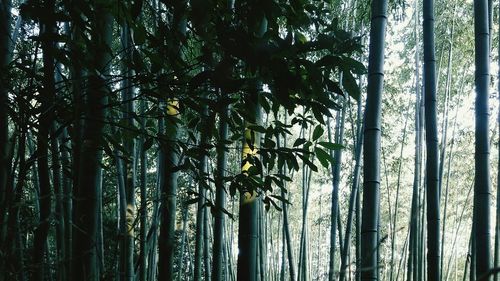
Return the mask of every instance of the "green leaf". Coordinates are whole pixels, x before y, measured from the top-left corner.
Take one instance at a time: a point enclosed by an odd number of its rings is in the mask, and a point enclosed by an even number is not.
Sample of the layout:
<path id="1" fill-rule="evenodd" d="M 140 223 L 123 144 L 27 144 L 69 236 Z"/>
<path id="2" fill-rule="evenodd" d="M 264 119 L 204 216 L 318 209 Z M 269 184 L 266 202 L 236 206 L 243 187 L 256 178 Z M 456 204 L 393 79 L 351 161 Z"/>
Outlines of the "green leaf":
<path id="1" fill-rule="evenodd" d="M 307 140 L 303 138 L 299 138 L 294 142 L 293 147 L 297 147 L 307 142 Z"/>
<path id="2" fill-rule="evenodd" d="M 358 75 L 362 75 L 367 73 L 367 70 L 364 65 L 360 62 L 352 58 L 348 57 L 344 57 L 343 59 L 344 65 L 351 69 L 351 72 Z"/>
<path id="3" fill-rule="evenodd" d="M 283 210 L 273 201 L 275 200 L 272 200 L 269 196 L 268 199 L 269 197 L 269 202 L 279 211 Z"/>
<path id="4" fill-rule="evenodd" d="M 325 124 L 325 123 L 322 112 L 321 111 L 318 106 L 312 106 L 311 108 L 315 119 L 322 124 L 326 125 Z"/>
<path id="5" fill-rule="evenodd" d="M 325 168 L 328 168 L 330 162 L 331 163 L 333 164 L 333 160 L 334 161 L 330 154 L 328 153 L 324 150 L 319 147 L 315 147 L 315 153 L 317 158 L 320 162 Z"/>
<path id="6" fill-rule="evenodd" d="M 359 101 L 360 95 L 361 95 L 359 87 L 356 82 L 355 78 L 353 76 L 350 72 L 351 71 L 344 71 L 342 77 L 342 84 L 344 88 L 348 93 L 351 97 L 352 97 L 357 101 Z"/>
<path id="7" fill-rule="evenodd" d="M 326 55 L 316 62 L 316 65 L 320 67 L 324 67 L 323 66 L 331 69 L 342 64 L 342 60 L 340 57 L 332 55 Z"/>
<path id="8" fill-rule="evenodd" d="M 304 44 L 308 41 L 305 35 L 299 32 L 296 32 L 295 35 L 296 42 L 299 42 L 300 44 Z"/>
<path id="9" fill-rule="evenodd" d="M 318 168 L 317 167 L 313 162 L 308 159 L 308 156 L 303 156 L 305 155 L 298 154 L 301 159 L 302 159 L 304 164 L 308 166 L 309 168 L 315 172 L 318 172 Z"/>
<path id="10" fill-rule="evenodd" d="M 285 198 L 281 196 L 277 195 L 272 195 L 271 193 L 270 197 L 274 198 L 286 204 L 287 204 L 291 205 L 291 202 Z"/>
<path id="11" fill-rule="evenodd" d="M 262 133 L 266 133 L 266 128 L 262 127 L 264 126 L 254 125 L 249 125 L 247 128 L 255 132 Z"/>
<path id="12" fill-rule="evenodd" d="M 317 143 L 325 148 L 332 150 L 336 150 L 344 148 L 344 146 L 340 144 L 328 142 L 319 142 Z"/>
<path id="13" fill-rule="evenodd" d="M 316 126 L 313 132 L 313 133 L 312 137 L 314 142 L 315 141 L 317 140 L 323 135 L 324 131 L 324 130 L 321 125 L 317 125 L 319 126 Z"/>
<path id="14" fill-rule="evenodd" d="M 231 197 L 235 197 L 233 196 L 237 193 L 235 192 L 240 189 L 240 188 L 239 184 L 235 181 L 231 181 L 229 188 L 229 192 Z"/>

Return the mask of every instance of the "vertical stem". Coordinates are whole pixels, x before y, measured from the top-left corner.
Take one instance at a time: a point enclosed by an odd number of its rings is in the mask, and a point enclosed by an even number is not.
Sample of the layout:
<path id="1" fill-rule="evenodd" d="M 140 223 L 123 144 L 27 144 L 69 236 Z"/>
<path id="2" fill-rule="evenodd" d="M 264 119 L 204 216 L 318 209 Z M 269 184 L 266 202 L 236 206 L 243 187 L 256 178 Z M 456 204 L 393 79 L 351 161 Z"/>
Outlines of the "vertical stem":
<path id="1" fill-rule="evenodd" d="M 387 1 L 381 0 L 374 0 L 371 7 L 372 13 L 371 22 L 369 55 L 367 95 L 365 116 L 364 141 L 364 165 L 363 169 L 364 179 L 361 236 L 361 280 L 378 280 L 379 263 L 378 258 L 380 195 L 380 154 L 381 132 L 381 109 L 383 86 L 385 33 L 387 20 Z"/>
<path id="2" fill-rule="evenodd" d="M 496 206 L 496 216 L 495 229 L 494 252 L 494 256 L 493 267 L 496 268 L 500 266 L 500 187 L 499 189 L 500 184 L 497 183 Z M 499 58 L 498 62 L 499 68 L 497 75 L 498 95 L 498 101 L 500 105 L 500 40 L 499 42 L 498 50 L 499 54 Z M 500 109 L 497 116 L 497 123 L 499 130 L 499 137 L 500 135 Z M 500 160 L 497 168 L 497 179 L 500 179 Z M 498 274 L 494 274 L 494 281 L 498 281 L 500 279 Z M 499 160 L 500 158 L 500 145 L 498 150 L 499 156 Z M 498 24 L 500 27 L 500 17 L 499 15 Z M 499 12 L 500 10 L 500 4 L 499 6 Z"/>
<path id="3" fill-rule="evenodd" d="M 223 272 L 223 251 L 225 242 L 223 233 L 225 228 L 225 215 L 223 211 L 226 207 L 226 192 L 224 179 L 226 175 L 227 163 L 226 141 L 228 137 L 228 124 L 227 120 L 228 116 L 228 107 L 226 104 L 220 113 L 219 130 L 219 141 L 217 145 L 217 169 L 215 177 L 216 198 L 215 201 L 215 213 L 214 234 L 213 255 L 212 280 L 215 281 L 222 280 Z"/>
<path id="4" fill-rule="evenodd" d="M 440 279 L 440 221 L 439 178 L 438 174 L 439 166 L 439 159 L 436 102 L 437 104 L 436 91 L 436 68 L 434 36 L 434 0 L 424 0 L 423 6 L 424 48 L 424 68 L 425 82 L 424 86 L 425 96 L 425 124 L 427 157 L 426 162 L 427 202 L 427 267 L 427 275 L 428 281 L 436 281 Z"/>
<path id="5" fill-rule="evenodd" d="M 73 232 L 73 257 L 72 280 L 99 280 L 96 260 L 97 256 L 96 250 L 97 236 L 98 208 L 97 203 L 99 179 L 99 173 L 101 158 L 100 144 L 106 116 L 104 107 L 107 103 L 107 97 L 109 90 L 106 84 L 106 80 L 110 70 L 109 63 L 111 59 L 111 54 L 105 50 L 110 50 L 112 30 L 112 17 L 103 2 L 95 7 L 94 13 L 96 19 L 92 25 L 92 39 L 91 52 L 96 54 L 92 64 L 94 68 L 90 70 L 88 100 L 85 109 L 85 120 L 83 126 L 78 168 L 78 181 L 74 195 Z"/>
<path id="6" fill-rule="evenodd" d="M 140 238 L 140 249 L 142 254 L 141 257 L 140 264 L 139 281 L 147 281 L 147 256 L 148 250 L 146 229 L 147 227 L 147 172 L 147 159 L 145 147 L 145 138 L 141 137 L 139 145 L 140 147 L 140 190 Z M 140 102 L 140 115 L 143 117 L 146 109 L 146 102 L 142 99 Z M 145 121 L 142 117 L 140 123 L 141 130 L 145 130 Z"/>
<path id="7" fill-rule="evenodd" d="M 334 150 L 333 157 L 335 162 L 332 166 L 331 172 L 332 176 L 332 199 L 331 212 L 330 251 L 329 274 L 329 280 L 332 281 L 337 277 L 335 273 L 335 259 L 336 237 L 336 233 L 335 229 L 337 226 L 337 219 L 339 223 L 341 221 L 336 218 L 339 216 L 339 206 L 338 197 L 340 181 L 340 174 L 342 159 L 342 149 Z M 347 103 L 343 102 L 342 110 L 337 114 L 337 120 L 335 136 L 335 142 L 342 144 L 343 142 L 343 138 L 344 130 L 346 107 Z M 330 126 L 328 126 L 328 134 L 329 142 L 333 142 L 332 137 Z M 341 234 L 341 230 L 339 227 L 339 235 Z"/>
<path id="8" fill-rule="evenodd" d="M 474 232 L 476 252 L 472 254 L 476 257 L 476 272 L 478 279 L 487 274 L 491 267 L 490 224 L 491 187 L 490 178 L 490 165 L 489 156 L 490 152 L 489 135 L 489 105 L 490 59 L 489 9 L 487 0 L 474 0 L 475 54 L 476 69 L 475 74 L 476 95 L 475 110 L 475 175 L 474 206 L 474 222 L 475 234 Z M 491 280 L 488 276 L 482 280 Z"/>

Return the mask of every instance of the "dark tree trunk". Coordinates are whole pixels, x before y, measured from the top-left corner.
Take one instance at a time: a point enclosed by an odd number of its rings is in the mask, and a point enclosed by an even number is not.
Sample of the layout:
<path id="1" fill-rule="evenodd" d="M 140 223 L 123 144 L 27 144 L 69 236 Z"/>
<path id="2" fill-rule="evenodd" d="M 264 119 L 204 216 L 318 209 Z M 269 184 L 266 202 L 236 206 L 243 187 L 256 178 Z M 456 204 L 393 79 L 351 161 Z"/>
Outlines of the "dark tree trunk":
<path id="1" fill-rule="evenodd" d="M 338 279 L 336 272 L 335 264 L 336 240 L 337 240 L 336 231 L 337 223 L 341 221 L 336 219 L 339 215 L 339 196 L 340 174 L 342 159 L 342 150 L 339 149 L 330 155 L 334 158 L 335 162 L 332 166 L 331 170 L 332 180 L 332 201 L 330 219 L 331 219 L 330 236 L 330 250 L 329 257 L 330 255 L 329 268 L 329 280 L 332 281 Z M 341 144 L 343 143 L 343 139 L 346 107 L 347 103 L 343 102 L 343 109 L 337 113 L 336 128 L 334 140 L 332 140 L 330 125 L 328 128 L 328 134 L 329 142 L 333 142 Z M 341 233 L 341 229 L 339 227 L 339 237 Z"/>
<path id="2" fill-rule="evenodd" d="M 4 229 L 6 216 L 7 204 L 6 198 L 8 193 L 7 189 L 8 175 L 10 174 L 9 151 L 9 132 L 8 127 L 9 123 L 8 112 L 9 105 L 8 88 L 8 65 L 10 61 L 10 53 L 11 17 L 11 0 L 2 0 L 0 3 L 0 145 L 0 218 L 0 225 L 3 225 L 0 229 L 0 252 L 4 250 L 2 235 Z M 5 272 L 5 259 L 1 253 L 0 256 L 0 272 Z M 4 280 L 5 277 L 0 276 L 0 280 Z"/>
<path id="3" fill-rule="evenodd" d="M 172 99 L 167 102 L 167 115 L 164 122 L 164 135 L 160 145 L 160 160 L 162 168 L 160 179 L 160 235 L 158 240 L 159 248 L 158 273 L 158 280 L 163 281 L 169 281 L 174 280 L 174 273 L 173 269 L 175 261 L 174 251 L 175 249 L 175 229 L 176 213 L 177 191 L 177 181 L 178 173 L 175 168 L 178 164 L 179 152 L 179 148 L 177 144 L 179 115 L 179 101 Z M 171 28 L 176 31 L 173 32 L 179 41 L 178 45 L 174 46 L 174 50 L 181 59 L 182 55 L 180 51 L 181 45 L 181 38 L 185 37 L 186 29 L 186 24 L 185 11 L 187 3 L 183 0 L 175 3 L 173 9 L 173 22 Z"/>
<path id="4" fill-rule="evenodd" d="M 55 22 L 53 18 L 49 16 L 41 22 L 41 30 L 43 58 L 43 88 L 40 92 L 40 111 L 37 141 L 37 156 L 38 170 L 39 192 L 39 205 L 40 209 L 39 218 L 39 223 L 34 233 L 33 256 L 34 269 L 32 279 L 41 281 L 45 279 L 45 271 L 46 267 L 44 259 L 47 239 L 50 226 L 51 206 L 51 191 L 49 163 L 49 132 L 52 124 L 53 116 L 52 109 L 55 99 L 55 78 L 54 43 L 51 38 L 55 33 Z M 46 1 L 44 8 L 44 12 L 49 15 L 54 13 L 55 1 Z"/>
<path id="5" fill-rule="evenodd" d="M 91 28 L 92 43 L 89 50 L 95 54 L 93 68 L 89 70 L 89 86 L 86 103 L 84 107 L 84 119 L 78 167 L 78 180 L 74 194 L 73 235 L 72 280 L 98 280 L 97 257 L 96 245 L 97 241 L 98 205 L 98 191 L 101 157 L 100 144 L 106 116 L 104 107 L 106 106 L 109 92 L 106 79 L 110 72 L 109 63 L 112 56 L 108 51 L 111 45 L 113 19 L 105 2 L 96 5 L 93 13 L 94 17 Z"/>
<path id="6" fill-rule="evenodd" d="M 436 95 L 435 49 L 434 38 L 434 0 L 425 0 L 423 4 L 423 23 L 424 31 L 423 35 L 424 51 L 424 72 L 425 112 L 425 124 L 427 157 L 426 161 L 427 203 L 427 274 L 428 281 L 438 281 L 440 278 L 440 201 L 439 178 L 438 174 L 439 166 L 438 134 L 437 130 Z"/>
<path id="7" fill-rule="evenodd" d="M 121 254 L 122 272 L 122 280 L 132 281 L 134 277 L 134 232 L 135 208 L 135 179 L 136 175 L 135 170 L 136 157 L 135 148 L 135 140 L 131 137 L 126 136 L 123 141 L 125 152 L 123 159 L 119 162 L 123 167 L 124 177 L 123 181 L 125 186 L 125 193 L 126 209 L 121 212 L 124 213 L 125 226 L 122 230 L 122 237 L 124 240 L 122 244 Z M 122 109 L 123 112 L 122 117 L 128 127 L 124 130 L 134 130 L 134 87 L 131 80 L 133 75 L 133 70 L 128 66 L 132 64 L 132 58 L 133 48 L 131 40 L 130 27 L 125 23 L 121 31 L 121 40 L 124 56 L 124 65 L 122 70 L 124 78 L 121 91 L 123 104 Z"/>
<path id="8" fill-rule="evenodd" d="M 239 229 L 238 242 L 239 254 L 237 268 L 237 281 L 257 281 L 257 258 L 258 236 L 258 222 L 257 218 L 258 212 L 258 200 L 261 200 L 257 195 L 257 191 L 249 189 L 240 191 Z M 245 129 L 245 139 L 243 145 L 243 159 L 251 158 L 256 156 L 260 138 L 258 133 L 249 129 Z M 248 103 L 255 115 L 255 121 L 260 120 L 260 109 L 258 105 L 258 94 L 257 90 L 249 99 Z M 242 173 L 247 173 L 251 165 L 245 159 L 242 168 Z"/>
<path id="9" fill-rule="evenodd" d="M 496 268 L 500 266 L 500 188 L 498 188 L 499 185 L 497 184 L 497 191 L 496 198 L 497 196 L 496 205 L 496 214 L 495 231 L 494 250 L 494 254 L 493 267 Z M 500 134 L 500 110 L 497 117 L 497 122 L 499 130 L 499 136 Z M 500 179 L 500 160 L 497 166 L 497 178 Z M 498 61 L 499 68 L 497 76 L 497 80 L 500 81 L 500 59 Z M 500 279 L 499 274 L 494 274 L 494 281 L 498 281 Z M 500 58 L 500 41 L 499 42 L 498 50 Z M 498 84 L 498 93 L 500 93 L 500 82 Z M 500 95 L 498 95 L 498 101 L 500 105 Z M 498 24 L 500 27 L 500 16 Z M 499 158 L 500 156 L 500 148 L 499 150 Z M 500 10 L 500 4 L 499 6 L 499 12 Z"/>
<path id="10" fill-rule="evenodd" d="M 178 130 L 177 126 L 178 118 L 177 116 L 178 112 L 176 107 L 170 102 L 168 106 L 172 107 L 166 112 L 170 112 L 165 121 L 165 131 L 170 132 L 162 142 L 161 147 L 160 158 L 162 163 L 163 175 L 160 179 L 161 201 L 160 212 L 161 224 L 160 222 L 159 252 L 158 275 L 159 280 L 164 281 L 172 281 L 174 276 L 173 267 L 175 260 L 174 256 L 176 203 L 177 199 L 177 181 L 178 173 L 174 169 L 178 161 L 178 148 L 175 142 L 177 138 Z"/>
<path id="11" fill-rule="evenodd" d="M 224 264 L 223 263 L 224 242 L 225 216 L 223 211 L 226 207 L 226 191 L 224 177 L 226 176 L 227 162 L 227 149 L 225 144 L 228 137 L 228 124 L 227 120 L 228 116 L 228 108 L 226 105 L 220 113 L 219 132 L 219 141 L 217 147 L 217 168 L 215 178 L 216 197 L 215 202 L 215 213 L 214 234 L 213 255 L 212 278 L 213 281 L 217 281 L 222 280 Z"/>
<path id="12" fill-rule="evenodd" d="M 9 154 L 8 113 L 9 104 L 8 97 L 8 75 L 8 65 L 10 61 L 10 57 L 9 53 L 10 47 L 11 19 L 11 0 L 4 0 L 0 2 L 0 83 L 0 144 L 2 144 L 0 151 L 0 223 L 4 222 L 6 206 L 7 186 L 8 176 L 10 172 Z M 2 249 L 2 245 L 0 243 L 0 249 Z"/>
<path id="13" fill-rule="evenodd" d="M 205 260 L 206 253 L 204 245 L 207 241 L 204 238 L 204 233 L 206 233 L 207 229 L 205 229 L 207 225 L 205 221 L 205 212 L 207 212 L 205 205 L 207 194 L 208 163 L 208 153 L 203 152 L 198 167 L 198 196 L 196 220 L 195 246 L 194 263 L 194 280 L 198 281 L 202 280 L 202 259 Z M 210 130 L 209 126 L 211 125 L 209 120 L 208 111 L 208 105 L 203 105 L 202 121 L 203 119 L 199 147 L 205 151 L 208 147 Z M 208 266 L 205 261 L 205 274 L 209 276 L 210 272 L 206 272 Z"/>
<path id="14" fill-rule="evenodd" d="M 349 200 L 349 210 L 348 210 L 345 234 L 345 240 L 341 254 L 340 281 L 344 281 L 348 274 L 347 269 L 348 263 L 347 265 L 350 250 L 351 246 L 351 235 L 353 223 L 353 217 L 355 214 L 356 202 L 358 201 L 359 191 L 359 182 L 361 166 L 360 164 L 361 160 L 362 146 L 363 133 L 362 130 L 364 129 L 360 125 L 356 133 L 356 142 L 354 152 L 354 157 L 355 165 L 353 173 L 353 180 L 351 192 Z M 361 114 L 359 114 L 358 118 L 362 118 Z M 358 105 L 359 108 L 360 101 Z"/>
<path id="15" fill-rule="evenodd" d="M 51 133 L 51 153 L 52 167 L 51 165 L 53 183 L 55 198 L 55 213 L 56 235 L 56 266 L 60 269 L 56 271 L 56 276 L 57 280 L 66 280 L 67 278 L 63 262 L 66 254 L 64 239 L 65 239 L 63 203 L 62 177 L 59 147 L 59 139 L 56 132 L 56 124 L 53 122 Z"/>
<path id="16" fill-rule="evenodd" d="M 367 95 L 365 114 L 364 143 L 364 161 L 363 172 L 364 176 L 361 239 L 361 280 L 378 280 L 378 241 L 380 194 L 380 154 L 381 132 L 381 109 L 383 86 L 385 34 L 387 19 L 387 0 L 372 0 L 371 11 L 372 11 L 370 37 Z"/>
<path id="17" fill-rule="evenodd" d="M 489 105 L 488 101 L 489 97 L 490 69 L 490 45 L 488 0 L 474 0 L 475 54 L 476 69 L 475 74 L 476 95 L 475 110 L 475 172 L 474 207 L 474 221 L 475 253 L 472 255 L 476 257 L 476 277 L 481 278 L 487 274 L 491 267 L 490 227 L 491 223 L 490 219 L 491 189 L 489 153 L 490 155 L 489 132 Z M 481 280 L 490 280 L 490 276 L 483 279 Z"/>
<path id="18" fill-rule="evenodd" d="M 256 191 L 248 187 L 244 187 L 240 192 L 239 221 L 238 245 L 239 253 L 237 265 L 237 281 L 257 281 L 257 258 L 258 234 L 258 228 L 257 211 L 259 198 Z M 249 125 L 258 124 L 261 119 L 261 109 L 259 103 L 259 93 L 262 89 L 262 84 L 258 83 L 257 87 L 251 91 L 246 102 L 248 110 L 253 116 L 253 120 L 247 120 L 244 134 L 242 159 L 257 157 L 258 150 L 260 145 L 260 134 L 248 128 Z M 267 19 L 263 16 L 257 21 L 258 25 L 256 32 L 258 37 L 262 37 L 267 30 Z M 242 164 L 242 174 L 248 174 L 249 169 L 252 165 L 245 160 Z"/>
<path id="19" fill-rule="evenodd" d="M 147 281 L 147 260 L 148 254 L 147 231 L 146 232 L 147 224 L 147 201 L 148 197 L 147 192 L 147 159 L 145 147 L 145 139 L 146 138 L 142 137 L 139 144 L 140 150 L 140 197 L 141 197 L 140 204 L 140 243 L 141 257 L 140 264 L 139 281 Z M 143 115 L 146 109 L 146 102 L 143 100 L 141 100 L 140 105 L 140 114 Z M 145 120 L 141 119 L 140 125 L 142 130 L 146 129 L 145 128 Z"/>

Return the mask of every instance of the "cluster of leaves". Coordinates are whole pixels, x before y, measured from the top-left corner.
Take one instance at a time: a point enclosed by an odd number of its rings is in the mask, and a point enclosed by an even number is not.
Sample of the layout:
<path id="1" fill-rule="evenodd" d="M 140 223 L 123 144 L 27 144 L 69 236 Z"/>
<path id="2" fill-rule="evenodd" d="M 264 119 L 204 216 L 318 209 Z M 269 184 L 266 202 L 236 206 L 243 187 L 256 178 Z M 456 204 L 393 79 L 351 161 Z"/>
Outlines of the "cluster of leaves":
<path id="1" fill-rule="evenodd" d="M 315 156 L 325 168 L 333 162 L 330 150 L 339 148 L 336 144 L 318 141 L 324 130 L 326 117 L 332 117 L 331 110 L 339 109 L 339 99 L 348 95 L 359 100 L 360 92 L 354 76 L 366 73 L 365 67 L 352 57 L 363 50 L 359 38 L 340 28 L 338 20 L 326 17 L 329 7 L 323 1 L 311 0 L 235 1 L 209 1 L 161 0 L 157 7 L 154 2 L 138 0 L 115 2 L 107 7 L 120 27 L 129 29 L 133 50 L 124 50 L 116 39 L 110 49 L 114 57 L 109 85 L 116 85 L 124 77 L 117 74 L 122 65 L 133 70 L 132 84 L 140 90 L 138 98 L 147 100 L 149 105 L 142 116 L 135 114 L 136 123 L 146 118 L 145 125 L 140 127 L 123 121 L 113 121 L 119 113 L 110 114 L 110 124 L 115 127 L 103 137 L 104 151 L 111 155 L 115 149 L 127 151 L 121 148 L 126 139 L 146 138 L 144 149 L 154 147 L 155 139 L 168 138 L 168 132 L 158 133 L 154 120 L 167 117 L 160 105 L 163 101 L 174 99 L 179 101 L 181 119 L 172 121 L 187 129 L 178 145 L 183 154 L 179 169 L 196 171 L 197 163 L 202 155 L 210 155 L 213 151 L 212 140 L 217 140 L 216 126 L 204 126 L 220 119 L 224 110 L 231 108 L 228 120 L 232 134 L 226 145 L 241 143 L 243 131 L 248 120 L 254 124 L 250 129 L 264 137 L 259 150 L 260 159 L 252 159 L 254 166 L 247 177 L 241 174 L 229 176 L 226 180 L 232 182 L 230 190 L 234 193 L 243 186 L 262 191 L 272 191 L 274 185 L 283 188 L 283 181 L 289 180 L 288 171 L 299 169 L 298 160 L 302 160 L 314 170 L 318 169 L 310 158 Z M 56 58 L 63 67 L 63 79 L 71 85 L 69 70 L 75 68 L 92 69 L 92 53 L 75 53 L 75 50 L 88 50 L 94 39 L 91 23 L 97 21 L 96 1 L 61 1 L 51 16 L 54 21 L 68 23 L 72 28 L 56 32 L 53 41 L 66 44 L 57 50 Z M 292 135 L 290 127 L 301 122 L 320 123 L 315 128 L 312 142 L 298 138 L 292 147 L 282 147 L 273 139 L 288 138 Z M 58 115 L 60 124 L 70 124 L 76 116 L 63 108 L 72 108 L 74 101 L 66 87 L 60 88 L 68 94 L 62 101 Z M 299 107 L 314 117 L 315 121 L 298 117 L 289 124 L 281 123 L 277 117 L 282 112 L 293 116 Z M 41 20 L 37 1 L 27 1 L 21 9 L 23 15 L 36 21 Z M 269 116 L 274 116 L 274 122 L 266 127 L 259 124 L 259 117 L 248 103 L 255 103 Z M 204 147 L 197 146 L 199 132 L 207 129 L 211 141 Z M 110 91 L 109 108 L 120 102 L 116 94 L 119 90 Z M 265 174 L 264 170 L 271 172 L 277 169 L 282 172 Z M 75 29 L 80 30 L 80 36 L 75 38 Z M 204 113 L 204 107 L 208 107 L 208 114 Z"/>

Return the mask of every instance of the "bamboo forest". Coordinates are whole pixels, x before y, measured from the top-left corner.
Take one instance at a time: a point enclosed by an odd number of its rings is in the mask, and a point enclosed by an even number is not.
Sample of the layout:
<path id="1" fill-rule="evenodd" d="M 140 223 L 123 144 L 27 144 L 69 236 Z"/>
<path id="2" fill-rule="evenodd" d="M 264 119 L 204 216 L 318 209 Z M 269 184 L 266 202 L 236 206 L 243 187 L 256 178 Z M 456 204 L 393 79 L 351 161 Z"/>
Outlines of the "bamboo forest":
<path id="1" fill-rule="evenodd" d="M 500 281 L 500 19 L 500 1 L 479 0 L 0 0 L 0 281 L 98 281 L 323 281 Z"/>

